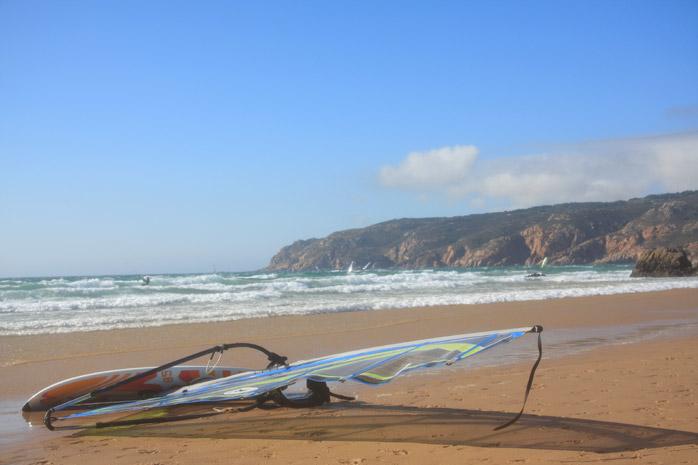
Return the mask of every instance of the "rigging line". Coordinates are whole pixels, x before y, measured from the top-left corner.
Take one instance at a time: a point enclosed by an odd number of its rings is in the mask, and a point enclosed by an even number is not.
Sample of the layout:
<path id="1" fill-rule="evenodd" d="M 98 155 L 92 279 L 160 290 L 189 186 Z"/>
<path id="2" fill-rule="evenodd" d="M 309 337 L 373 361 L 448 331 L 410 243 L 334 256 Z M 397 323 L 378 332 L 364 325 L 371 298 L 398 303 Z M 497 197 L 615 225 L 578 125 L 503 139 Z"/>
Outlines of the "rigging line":
<path id="1" fill-rule="evenodd" d="M 215 354 L 215 352 L 211 354 L 211 356 L 208 362 L 204 374 L 205 372 L 204 377 L 209 376 L 218 366 L 222 358 L 223 352 L 224 351 L 220 351 L 219 353 L 218 351 L 218 356 L 215 362 L 212 365 L 211 362 Z"/>
<path id="2" fill-rule="evenodd" d="M 535 325 L 529 332 L 538 333 L 538 340 L 537 344 L 538 350 L 538 357 L 531 370 L 526 388 L 523 404 L 521 410 L 514 418 L 503 424 L 494 428 L 494 431 L 498 431 L 510 426 L 520 419 L 524 412 L 526 403 L 532 388 L 534 378 L 536 370 L 542 359 L 542 345 L 541 334 L 543 330 L 543 327 L 539 325 Z"/>

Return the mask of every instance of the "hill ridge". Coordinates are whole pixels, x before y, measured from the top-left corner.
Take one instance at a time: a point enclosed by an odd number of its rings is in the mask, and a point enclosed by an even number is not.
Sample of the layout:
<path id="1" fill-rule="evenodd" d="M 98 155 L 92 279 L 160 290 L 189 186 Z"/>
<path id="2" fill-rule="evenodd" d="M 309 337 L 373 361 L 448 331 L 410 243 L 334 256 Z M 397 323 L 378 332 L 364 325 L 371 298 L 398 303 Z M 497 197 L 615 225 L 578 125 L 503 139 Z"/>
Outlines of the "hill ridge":
<path id="1" fill-rule="evenodd" d="M 267 271 L 295 271 L 347 268 L 352 261 L 361 266 L 369 262 L 380 268 L 425 268 L 520 265 L 536 263 L 546 256 L 551 264 L 581 264 L 634 262 L 643 251 L 655 247 L 684 247 L 695 261 L 698 257 L 698 191 L 687 191 L 679 193 L 655 194 L 623 201 L 572 203 L 538 206 L 522 209 L 448 217 L 392 219 L 365 227 L 337 231 L 325 237 L 300 240 L 282 248 L 271 260 Z"/>

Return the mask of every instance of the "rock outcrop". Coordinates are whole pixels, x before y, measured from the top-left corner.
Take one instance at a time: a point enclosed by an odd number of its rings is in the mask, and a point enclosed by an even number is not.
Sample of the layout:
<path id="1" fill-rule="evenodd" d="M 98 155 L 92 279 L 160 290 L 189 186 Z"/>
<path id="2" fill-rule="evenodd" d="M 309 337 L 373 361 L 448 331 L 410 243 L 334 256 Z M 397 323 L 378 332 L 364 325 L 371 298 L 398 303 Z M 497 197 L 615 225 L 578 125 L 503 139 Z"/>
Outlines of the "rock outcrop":
<path id="1" fill-rule="evenodd" d="M 644 251 L 660 247 L 682 247 L 687 251 L 689 259 L 698 262 L 698 190 L 608 203 L 577 203 L 538 207 L 512 211 L 445 218 L 403 219 L 393 220 L 363 228 L 336 232 L 324 238 L 298 241 L 281 249 L 271 260 L 268 270 L 291 271 L 346 268 L 353 260 L 359 267 L 371 262 L 377 268 L 425 268 L 519 265 L 536 263 L 547 256 L 552 264 L 630 263 L 636 261 Z"/>
<path id="2" fill-rule="evenodd" d="M 683 249 L 662 247 L 645 251 L 639 258 L 631 275 L 633 277 L 671 277 L 690 276 L 696 274 L 696 270 L 689 259 L 687 254 Z"/>

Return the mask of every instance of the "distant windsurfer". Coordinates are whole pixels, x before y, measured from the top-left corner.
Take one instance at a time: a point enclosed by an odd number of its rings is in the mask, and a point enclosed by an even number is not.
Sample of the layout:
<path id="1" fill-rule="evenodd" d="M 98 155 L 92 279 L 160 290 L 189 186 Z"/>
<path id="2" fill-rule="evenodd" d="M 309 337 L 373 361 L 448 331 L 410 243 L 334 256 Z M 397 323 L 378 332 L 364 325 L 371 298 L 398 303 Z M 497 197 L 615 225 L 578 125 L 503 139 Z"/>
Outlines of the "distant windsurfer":
<path id="1" fill-rule="evenodd" d="M 526 278 L 539 278 L 547 276 L 542 271 L 540 272 L 534 272 L 527 275 Z M 545 267 L 548 261 L 548 257 L 544 257 L 540 264 L 541 270 Z"/>
<path id="2" fill-rule="evenodd" d="M 146 275 L 142 277 L 142 285 L 149 285 L 151 278 L 151 277 Z"/>

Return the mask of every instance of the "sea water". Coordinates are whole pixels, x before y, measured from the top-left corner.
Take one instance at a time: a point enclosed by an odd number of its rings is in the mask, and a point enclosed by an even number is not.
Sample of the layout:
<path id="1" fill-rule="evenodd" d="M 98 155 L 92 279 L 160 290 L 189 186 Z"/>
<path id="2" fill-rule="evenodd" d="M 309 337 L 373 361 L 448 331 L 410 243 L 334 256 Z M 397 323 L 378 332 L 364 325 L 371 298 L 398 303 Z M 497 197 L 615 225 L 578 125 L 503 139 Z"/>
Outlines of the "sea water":
<path id="1" fill-rule="evenodd" d="M 302 273 L 267 273 L 263 272 L 172 274 L 151 275 L 150 283 L 146 286 L 139 275 L 32 278 L 0 278 L 0 335 L 40 334 L 150 326 L 179 323 L 218 321 L 267 316 L 457 304 L 470 304 L 642 292 L 682 288 L 698 288 L 698 278 L 630 278 L 631 267 L 623 265 L 546 267 L 543 278 L 527 278 L 528 273 L 541 270 L 523 267 L 454 269 L 338 271 Z"/>

